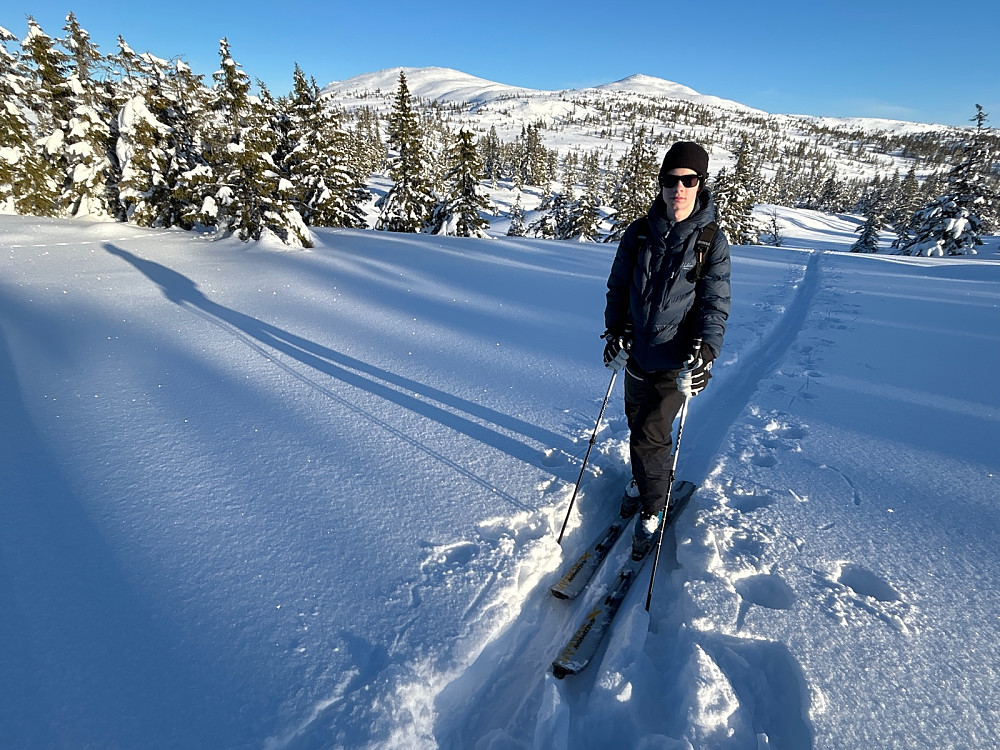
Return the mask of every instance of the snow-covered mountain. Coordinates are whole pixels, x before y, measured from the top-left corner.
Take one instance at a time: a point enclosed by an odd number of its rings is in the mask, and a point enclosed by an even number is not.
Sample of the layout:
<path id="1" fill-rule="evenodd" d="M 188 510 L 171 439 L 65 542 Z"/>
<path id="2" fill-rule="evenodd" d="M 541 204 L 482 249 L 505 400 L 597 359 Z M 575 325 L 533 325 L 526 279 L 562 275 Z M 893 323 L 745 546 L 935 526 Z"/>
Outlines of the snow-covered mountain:
<path id="1" fill-rule="evenodd" d="M 462 103 L 479 104 L 497 99 L 517 96 L 530 97 L 546 93 L 531 89 L 512 86 L 483 79 L 450 68 L 434 67 L 419 68 L 401 67 L 387 69 L 350 78 L 343 81 L 330 83 L 322 89 L 321 95 L 362 96 L 377 93 L 393 94 L 397 88 L 400 71 L 405 74 L 410 94 L 416 98 L 444 103 Z"/>
<path id="2" fill-rule="evenodd" d="M 668 98 L 706 104 L 724 106 L 759 112 L 736 102 L 702 94 L 689 87 L 660 78 L 638 74 L 614 82 L 581 89 L 546 91 L 497 83 L 452 69 L 440 67 L 398 67 L 360 75 L 342 81 L 330 83 L 322 89 L 322 95 L 358 95 L 393 92 L 397 88 L 400 71 L 405 74 L 411 95 L 421 99 L 443 103 L 476 105 L 500 99 L 520 98 L 570 98 L 575 95 L 593 95 L 597 92 L 630 94 L 661 98 Z"/>
<path id="3" fill-rule="evenodd" d="M 773 114 L 728 99 L 701 93 L 685 85 L 649 75 L 635 74 L 617 81 L 580 89 L 545 91 L 495 82 L 446 67 L 412 67 L 400 66 L 361 75 L 327 84 L 322 90 L 322 95 L 342 101 L 391 97 L 397 88 L 400 71 L 405 74 L 411 95 L 419 99 L 446 104 L 466 104 L 476 108 L 490 102 L 518 99 L 526 101 L 564 101 L 604 95 L 618 95 L 684 102 L 743 113 L 749 115 L 810 120 L 827 127 L 841 126 L 854 130 L 925 132 L 946 130 L 943 126 L 875 118 L 839 118 Z"/>
<path id="4" fill-rule="evenodd" d="M 391 109 L 400 73 L 405 73 L 410 94 L 419 105 L 435 108 L 438 117 L 442 108 L 451 128 L 464 127 L 482 136 L 494 128 L 502 141 L 513 141 L 527 125 L 541 126 L 540 135 L 545 145 L 563 155 L 576 151 L 623 154 L 637 125 L 644 125 L 649 138 L 663 148 L 675 139 L 696 139 L 710 147 L 714 172 L 735 163 L 734 152 L 745 139 L 769 153 L 762 165 L 762 174 L 773 175 L 781 154 L 809 153 L 807 161 L 824 163 L 826 169 L 835 169 L 840 178 L 872 179 L 876 175 L 904 174 L 916 161 L 898 139 L 921 138 L 929 133 L 943 143 L 954 142 L 956 129 L 919 123 L 869 118 L 835 118 L 769 113 L 740 103 L 700 92 L 679 83 L 641 74 L 588 88 L 545 91 L 494 82 L 448 68 L 395 67 L 328 84 L 321 92 L 327 102 L 349 112 L 365 106 L 385 115 Z M 921 177 L 942 165 L 916 164 Z"/>

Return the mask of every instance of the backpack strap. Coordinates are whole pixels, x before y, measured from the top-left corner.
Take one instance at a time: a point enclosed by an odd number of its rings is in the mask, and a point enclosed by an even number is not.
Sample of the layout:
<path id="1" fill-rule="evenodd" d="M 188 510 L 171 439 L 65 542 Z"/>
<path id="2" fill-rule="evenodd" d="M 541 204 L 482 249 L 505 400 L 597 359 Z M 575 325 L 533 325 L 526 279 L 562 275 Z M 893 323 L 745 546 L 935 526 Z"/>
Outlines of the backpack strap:
<path id="1" fill-rule="evenodd" d="M 644 245 L 648 239 L 650 232 L 650 226 L 648 216 L 643 216 L 638 219 L 638 228 L 637 241 L 642 245 Z"/>
<path id="2" fill-rule="evenodd" d="M 713 220 L 701 229 L 695 244 L 696 259 L 696 263 L 694 271 L 694 277 L 696 282 L 700 280 L 702 276 L 702 271 L 705 258 L 719 230 L 719 226 L 717 222 Z"/>

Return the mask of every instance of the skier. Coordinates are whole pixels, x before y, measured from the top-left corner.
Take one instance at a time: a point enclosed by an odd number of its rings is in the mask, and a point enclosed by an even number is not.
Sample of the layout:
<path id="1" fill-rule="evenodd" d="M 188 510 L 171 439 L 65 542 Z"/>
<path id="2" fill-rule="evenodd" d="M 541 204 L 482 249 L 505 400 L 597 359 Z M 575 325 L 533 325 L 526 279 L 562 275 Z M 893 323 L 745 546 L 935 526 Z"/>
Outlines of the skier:
<path id="1" fill-rule="evenodd" d="M 667 151 L 659 171 L 660 192 L 646 215 L 629 225 L 620 242 L 608 280 L 604 364 L 615 371 L 625 368 L 625 410 L 630 431 L 630 449 L 633 479 L 622 498 L 621 517 L 628 518 L 640 511 L 633 538 L 632 557 L 639 560 L 648 552 L 663 519 L 671 477 L 672 424 L 685 399 L 701 393 L 711 377 L 711 366 L 720 353 L 730 307 L 730 261 L 728 240 L 715 223 L 716 209 L 706 182 L 710 156 L 695 142 L 677 142 Z"/>

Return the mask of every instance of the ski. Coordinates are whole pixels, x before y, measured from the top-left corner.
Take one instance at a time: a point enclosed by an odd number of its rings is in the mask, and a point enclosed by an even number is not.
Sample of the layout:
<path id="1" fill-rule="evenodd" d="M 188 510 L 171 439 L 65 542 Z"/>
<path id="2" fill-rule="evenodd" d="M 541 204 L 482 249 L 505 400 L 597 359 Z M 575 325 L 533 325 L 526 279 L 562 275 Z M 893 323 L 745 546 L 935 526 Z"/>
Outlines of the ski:
<path id="1" fill-rule="evenodd" d="M 552 670 L 555 677 L 561 679 L 570 674 L 577 674 L 588 665 L 596 653 L 614 618 L 645 562 L 646 558 L 636 561 L 629 555 L 613 584 L 609 593 L 586 614 L 581 623 L 552 664 Z M 668 511 L 659 533 L 672 524 L 687 503 L 696 488 L 694 484 L 685 481 L 679 483 L 674 489 Z M 654 538 L 654 548 L 658 540 Z"/>
<path id="2" fill-rule="evenodd" d="M 630 519 L 618 519 L 609 524 L 568 568 L 558 582 L 549 588 L 552 595 L 561 599 L 573 599 L 585 588 L 610 551 L 628 523 Z"/>

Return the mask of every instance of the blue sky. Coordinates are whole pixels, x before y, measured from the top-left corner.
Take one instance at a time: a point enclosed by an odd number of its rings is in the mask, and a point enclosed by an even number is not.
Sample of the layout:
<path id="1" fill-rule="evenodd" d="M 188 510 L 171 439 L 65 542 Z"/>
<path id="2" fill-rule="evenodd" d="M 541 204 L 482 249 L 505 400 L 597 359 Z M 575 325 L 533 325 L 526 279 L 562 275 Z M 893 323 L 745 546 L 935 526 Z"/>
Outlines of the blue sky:
<path id="1" fill-rule="evenodd" d="M 262 80 L 276 96 L 289 92 L 295 62 L 320 84 L 397 66 L 443 66 L 506 84 L 553 90 L 600 84 L 643 72 L 771 112 L 840 116 L 871 116 L 966 126 L 979 102 L 991 116 L 990 125 L 1000 128 L 1000 2 L 975 0 L 952 4 L 922 0 L 808 0 L 753 3 L 716 0 L 710 3 L 626 2 L 525 2 L 517 0 L 418 3 L 389 0 L 250 2 L 170 0 L 166 2 L 87 0 L 59 2 L 14 0 L 0 16 L 0 24 L 22 39 L 29 13 L 52 38 L 60 36 L 69 9 L 104 53 L 116 51 L 118 34 L 134 49 L 168 58 L 181 57 L 207 78 L 219 67 L 219 39 L 228 37 L 234 58 L 252 78 Z"/>

